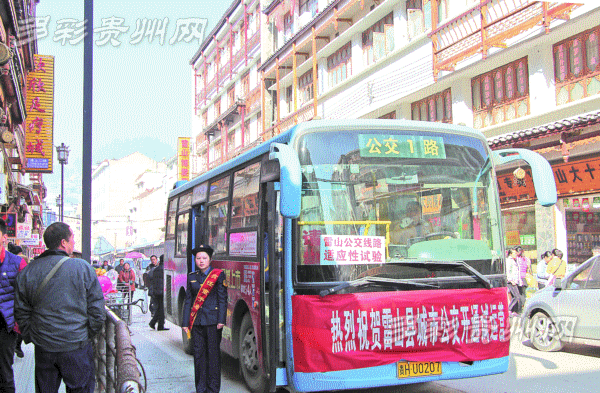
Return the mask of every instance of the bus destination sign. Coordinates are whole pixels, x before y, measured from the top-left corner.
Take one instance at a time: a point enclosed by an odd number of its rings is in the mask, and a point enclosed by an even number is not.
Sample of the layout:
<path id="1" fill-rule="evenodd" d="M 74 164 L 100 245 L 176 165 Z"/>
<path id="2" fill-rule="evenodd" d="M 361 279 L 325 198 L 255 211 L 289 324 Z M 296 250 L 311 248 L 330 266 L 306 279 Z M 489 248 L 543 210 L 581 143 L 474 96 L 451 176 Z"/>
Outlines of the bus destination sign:
<path id="1" fill-rule="evenodd" d="M 446 159 L 444 142 L 442 137 L 406 135 L 359 134 L 360 157 L 413 158 Z"/>

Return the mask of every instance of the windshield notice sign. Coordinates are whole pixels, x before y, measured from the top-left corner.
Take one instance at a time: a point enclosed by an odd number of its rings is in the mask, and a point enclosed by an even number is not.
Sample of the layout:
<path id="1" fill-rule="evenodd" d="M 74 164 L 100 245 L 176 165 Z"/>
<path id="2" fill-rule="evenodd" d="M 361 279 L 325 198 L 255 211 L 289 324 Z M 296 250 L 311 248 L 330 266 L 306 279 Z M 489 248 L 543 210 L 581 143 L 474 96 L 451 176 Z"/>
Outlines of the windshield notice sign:
<path id="1" fill-rule="evenodd" d="M 406 135 L 360 134 L 358 137 L 361 157 L 409 158 L 446 159 L 444 141 L 442 137 Z"/>
<path id="2" fill-rule="evenodd" d="M 385 263 L 386 254 L 385 253 L 385 237 L 381 236 L 359 236 L 337 235 L 322 235 L 320 239 L 321 244 L 320 251 L 321 265 L 367 264 L 378 264 Z"/>

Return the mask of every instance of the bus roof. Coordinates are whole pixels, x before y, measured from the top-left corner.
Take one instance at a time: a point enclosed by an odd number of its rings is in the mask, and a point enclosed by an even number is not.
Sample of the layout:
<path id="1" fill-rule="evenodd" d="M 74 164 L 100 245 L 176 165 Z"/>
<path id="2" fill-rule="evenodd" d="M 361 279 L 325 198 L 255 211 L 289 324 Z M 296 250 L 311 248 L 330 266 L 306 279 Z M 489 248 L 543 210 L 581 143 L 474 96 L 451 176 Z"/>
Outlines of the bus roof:
<path id="1" fill-rule="evenodd" d="M 199 184 L 246 162 L 269 152 L 271 143 L 289 143 L 297 139 L 299 135 L 312 131 L 360 129 L 370 130 L 394 129 L 403 128 L 425 132 L 444 132 L 478 138 L 487 146 L 487 140 L 479 130 L 467 127 L 444 123 L 404 120 L 376 119 L 354 119 L 336 120 L 328 119 L 326 120 L 314 120 L 300 123 L 280 134 L 270 139 L 232 159 L 208 171 L 172 190 L 169 194 L 169 198 L 184 193 Z"/>

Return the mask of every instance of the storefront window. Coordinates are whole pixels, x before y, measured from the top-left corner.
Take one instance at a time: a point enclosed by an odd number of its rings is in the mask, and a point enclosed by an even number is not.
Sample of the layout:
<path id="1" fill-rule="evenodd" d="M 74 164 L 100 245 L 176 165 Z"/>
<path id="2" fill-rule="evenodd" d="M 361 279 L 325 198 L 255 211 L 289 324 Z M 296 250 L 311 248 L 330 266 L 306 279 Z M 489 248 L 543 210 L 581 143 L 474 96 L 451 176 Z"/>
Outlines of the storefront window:
<path id="1" fill-rule="evenodd" d="M 535 209 L 533 205 L 525 207 L 503 211 L 503 215 L 505 235 L 505 243 L 507 248 L 513 248 L 519 246 L 523 247 L 526 256 L 531 259 L 534 265 L 537 261 L 538 255 L 547 250 L 537 250 L 536 237 L 536 230 Z"/>
<path id="2" fill-rule="evenodd" d="M 572 263 L 581 263 L 592 257 L 592 249 L 600 247 L 600 195 L 577 198 L 569 198 L 567 203 L 571 208 L 565 209 L 565 215 L 567 230 L 568 262 Z"/>

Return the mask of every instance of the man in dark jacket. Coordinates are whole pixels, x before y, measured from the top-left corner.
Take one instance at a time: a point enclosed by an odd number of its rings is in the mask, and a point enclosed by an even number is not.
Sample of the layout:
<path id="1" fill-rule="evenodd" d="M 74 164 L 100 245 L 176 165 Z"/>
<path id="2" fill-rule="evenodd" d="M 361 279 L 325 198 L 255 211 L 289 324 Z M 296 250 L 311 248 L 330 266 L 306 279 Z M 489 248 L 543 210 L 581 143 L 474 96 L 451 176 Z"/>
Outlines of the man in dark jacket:
<path id="1" fill-rule="evenodd" d="M 17 278 L 15 304 L 15 315 L 25 342 L 33 342 L 35 346 L 35 380 L 37 393 L 57 393 L 62 379 L 67 387 L 67 391 L 81 393 L 93 393 L 95 385 L 95 376 L 92 339 L 101 329 L 105 319 L 104 300 L 102 290 L 94 270 L 86 260 L 68 257 L 73 251 L 75 242 L 73 232 L 67 224 L 57 222 L 50 225 L 44 233 L 43 238 L 48 249 L 37 258 L 31 261 Z"/>
<path id="2" fill-rule="evenodd" d="M 165 328 L 164 323 L 165 323 L 164 306 L 164 256 L 161 254 L 158 266 L 157 266 L 148 272 L 149 283 L 149 293 L 151 297 L 151 304 L 155 304 L 156 310 L 149 324 L 149 325 L 153 330 L 158 322 L 158 326 L 157 330 L 169 330 L 169 328 Z"/>
<path id="3" fill-rule="evenodd" d="M 15 288 L 16 278 L 19 271 L 25 268 L 26 262 L 21 258 L 7 251 L 4 246 L 8 240 L 7 233 L 7 226 L 4 220 L 0 219 L 0 392 L 15 393 L 14 375 L 12 367 L 14 359 L 15 345 L 17 338 L 17 333 L 15 330 L 14 307 Z"/>

